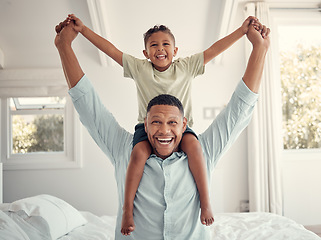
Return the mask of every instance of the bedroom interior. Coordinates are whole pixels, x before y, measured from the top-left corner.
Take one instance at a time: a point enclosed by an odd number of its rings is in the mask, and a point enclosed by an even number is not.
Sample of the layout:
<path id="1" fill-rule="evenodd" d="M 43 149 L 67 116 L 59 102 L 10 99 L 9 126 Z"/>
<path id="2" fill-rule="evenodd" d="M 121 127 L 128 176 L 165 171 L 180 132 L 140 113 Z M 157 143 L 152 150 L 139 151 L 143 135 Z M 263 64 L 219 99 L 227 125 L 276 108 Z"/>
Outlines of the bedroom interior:
<path id="1" fill-rule="evenodd" d="M 321 26 L 320 0 L 247 1 L 243 0 L 205 0 L 200 3 L 188 0 L 153 2 L 146 0 L 138 1 L 90 0 L 68 0 L 46 1 L 0 0 L 0 136 L 0 201 L 1 217 L 14 226 L 13 219 L 19 222 L 28 211 L 25 203 L 31 201 L 39 211 L 30 213 L 39 226 L 47 226 L 45 233 L 33 232 L 34 236 L 40 234 L 55 238 L 67 233 L 74 240 L 90 231 L 101 232 L 100 228 L 107 229 L 102 239 L 112 239 L 117 209 L 117 189 L 112 165 L 81 125 L 68 100 L 67 89 L 58 54 L 53 42 L 55 35 L 54 27 L 70 13 L 75 13 L 87 26 L 108 39 L 124 52 L 143 58 L 143 33 L 154 24 L 166 24 L 175 35 L 178 48 L 178 58 L 200 52 L 241 25 L 247 15 L 257 15 L 261 21 L 272 29 L 270 56 L 272 62 L 277 59 L 272 47 L 277 46 L 277 28 L 281 22 L 287 24 L 293 15 L 302 22 L 311 21 L 317 26 Z M 259 239 L 265 234 L 272 239 L 281 239 L 285 236 L 308 237 L 303 239 L 318 239 L 312 232 L 321 236 L 321 191 L 317 183 L 321 181 L 321 153 L 320 148 L 310 153 L 303 151 L 290 154 L 279 148 L 281 139 L 274 141 L 281 131 L 275 124 L 282 116 L 275 114 L 266 118 L 271 120 L 270 124 L 260 122 L 262 115 L 254 116 L 252 125 L 240 135 L 238 139 L 216 166 L 210 183 L 212 206 L 218 224 L 212 228 L 213 232 L 223 234 L 212 239 Z M 32 157 L 17 156 L 9 152 L 7 98 L 35 96 L 41 97 L 47 96 L 66 96 L 66 120 L 70 121 L 66 127 L 68 136 L 65 152 L 59 160 L 44 155 Z M 201 134 L 228 101 L 244 70 L 249 50 L 245 36 L 230 48 L 206 66 L 205 74 L 193 81 L 193 96 L 194 130 Z M 79 35 L 74 44 L 75 51 L 86 74 L 91 76 L 94 85 L 106 106 L 125 129 L 132 132 L 137 120 L 137 102 L 135 84 L 130 80 L 123 77 L 122 69 L 88 42 L 85 38 Z M 52 224 L 44 214 L 51 214 L 54 208 L 49 202 L 59 201 L 61 214 L 70 213 L 68 221 L 75 227 L 83 224 L 84 228 L 62 230 Z M 276 91 L 270 95 L 262 89 L 276 89 L 280 83 L 268 82 L 277 72 L 265 73 L 261 94 L 262 102 L 270 102 L 271 98 L 278 99 Z M 272 100 L 270 109 L 259 103 L 260 113 L 274 113 L 277 106 Z M 257 126 L 267 130 L 273 138 L 261 139 L 265 133 L 257 131 Z M 280 227 L 285 231 L 278 236 L 268 235 Z M 230 238 L 225 238 L 231 231 L 238 232 L 240 238 L 236 235 Z M 315 33 L 315 37 L 321 46 L 321 36 Z M 244 228 L 237 229 L 239 222 L 244 223 Z M 11 211 L 10 219 L 2 215 Z M 29 234 L 21 233 L 27 239 Z M 45 222 L 38 221 L 40 216 Z M 268 155 L 262 157 L 262 152 Z M 223 226 L 230 224 L 230 228 Z M 266 231 L 261 231 L 264 226 Z"/>

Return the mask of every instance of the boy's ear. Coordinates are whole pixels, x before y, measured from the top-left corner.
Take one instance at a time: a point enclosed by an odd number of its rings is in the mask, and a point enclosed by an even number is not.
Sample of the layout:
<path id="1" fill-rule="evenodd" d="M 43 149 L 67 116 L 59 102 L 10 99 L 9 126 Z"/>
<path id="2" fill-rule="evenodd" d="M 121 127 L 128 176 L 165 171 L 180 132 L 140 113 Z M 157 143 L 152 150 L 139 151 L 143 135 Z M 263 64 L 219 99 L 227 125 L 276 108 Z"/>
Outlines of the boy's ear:
<path id="1" fill-rule="evenodd" d="M 149 56 L 146 50 L 143 50 L 143 53 L 146 58 L 149 59 Z"/>
<path id="2" fill-rule="evenodd" d="M 178 51 L 178 47 L 176 47 L 174 48 L 174 52 L 173 56 L 175 57 L 176 56 Z"/>

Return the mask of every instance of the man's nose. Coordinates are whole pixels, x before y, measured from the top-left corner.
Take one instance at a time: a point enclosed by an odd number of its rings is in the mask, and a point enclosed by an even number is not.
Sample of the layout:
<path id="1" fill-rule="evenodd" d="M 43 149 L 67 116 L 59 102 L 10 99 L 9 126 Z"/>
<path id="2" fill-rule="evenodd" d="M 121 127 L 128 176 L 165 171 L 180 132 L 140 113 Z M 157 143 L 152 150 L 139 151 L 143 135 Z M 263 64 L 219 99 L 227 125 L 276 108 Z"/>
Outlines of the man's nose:
<path id="1" fill-rule="evenodd" d="M 168 125 L 166 124 L 161 124 L 160 129 L 159 127 L 159 132 L 163 134 L 166 134 L 170 132 L 170 129 Z"/>

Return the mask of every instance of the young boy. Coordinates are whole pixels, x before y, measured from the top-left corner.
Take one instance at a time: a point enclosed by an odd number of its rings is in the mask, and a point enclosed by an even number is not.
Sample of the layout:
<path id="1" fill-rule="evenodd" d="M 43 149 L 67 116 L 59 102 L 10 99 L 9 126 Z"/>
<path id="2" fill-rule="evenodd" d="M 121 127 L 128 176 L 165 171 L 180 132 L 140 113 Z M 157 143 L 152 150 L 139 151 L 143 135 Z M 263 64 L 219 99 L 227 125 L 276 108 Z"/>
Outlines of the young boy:
<path id="1" fill-rule="evenodd" d="M 184 106 L 185 114 L 189 127 L 193 125 L 191 105 L 191 80 L 197 76 L 204 73 L 204 67 L 208 62 L 228 48 L 247 33 L 250 24 L 253 24 L 257 30 L 260 30 L 260 24 L 255 17 L 248 17 L 240 27 L 232 33 L 224 38 L 216 42 L 209 48 L 203 52 L 193 55 L 189 57 L 172 61 L 177 53 L 178 49 L 175 45 L 175 38 L 169 29 L 163 25 L 155 26 L 147 31 L 144 35 L 145 49 L 143 52 L 147 59 L 141 60 L 124 53 L 119 50 L 110 42 L 95 33 L 83 24 L 79 18 L 71 13 L 66 20 L 66 24 L 69 24 L 71 20 L 75 23 L 74 30 L 79 32 L 97 47 L 124 68 L 124 76 L 129 77 L 134 79 L 137 87 L 139 114 L 138 118 L 139 124 L 135 126 L 135 131 L 133 143 L 133 149 L 127 171 L 125 185 L 125 191 L 121 229 L 122 234 L 126 235 L 130 235 L 135 228 L 133 217 L 133 203 L 143 172 L 145 164 L 152 151 L 145 132 L 144 121 L 146 114 L 146 108 L 149 101 L 157 95 L 165 93 L 173 95 L 180 99 Z M 200 197 L 200 202 L 201 212 L 200 217 L 202 224 L 209 226 L 214 222 L 213 214 L 211 210 L 204 158 L 201 147 L 194 132 L 188 127 L 181 141 L 181 149 L 188 155 L 189 166 L 196 183 Z M 169 128 L 160 130 L 157 139 L 160 146 L 170 144 L 175 136 Z M 166 124 L 171 125 L 175 125 L 175 121 Z M 156 118 L 153 124 L 159 124 Z M 55 29 L 58 32 L 62 29 Z"/>

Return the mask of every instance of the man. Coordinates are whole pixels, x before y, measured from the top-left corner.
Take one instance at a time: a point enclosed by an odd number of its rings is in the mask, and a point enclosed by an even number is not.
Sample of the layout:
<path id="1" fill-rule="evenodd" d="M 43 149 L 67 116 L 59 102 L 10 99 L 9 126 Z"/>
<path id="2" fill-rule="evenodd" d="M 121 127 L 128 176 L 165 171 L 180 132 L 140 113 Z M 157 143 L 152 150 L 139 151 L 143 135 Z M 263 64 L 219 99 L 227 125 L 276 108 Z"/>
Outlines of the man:
<path id="1" fill-rule="evenodd" d="M 145 127 L 153 152 L 145 164 L 144 172 L 134 202 L 134 211 L 135 231 L 129 236 L 123 236 L 120 231 L 122 210 L 119 206 L 118 213 L 115 234 L 115 239 L 185 239 L 210 239 L 209 228 L 201 224 L 199 220 L 200 205 L 198 192 L 192 175 L 189 169 L 187 155 L 179 150 L 179 144 L 186 126 L 186 122 L 180 102 L 176 98 L 166 95 L 162 95 L 153 99 L 148 106 L 145 122 Z M 64 22 L 57 26 L 58 33 L 55 39 L 55 44 L 58 50 L 68 85 L 71 98 L 83 124 L 98 145 L 111 161 L 115 169 L 115 177 L 117 182 L 119 205 L 123 206 L 124 196 L 124 189 L 126 172 L 132 148 L 133 135 L 122 128 L 117 122 L 109 111 L 104 107 L 89 80 L 82 70 L 71 45 L 77 34 L 70 24 L 64 27 Z M 260 31 L 256 31 L 254 27 L 250 27 L 247 36 L 253 46 L 252 52 L 243 78 L 238 85 L 228 105 L 213 122 L 204 133 L 200 134 L 199 138 L 204 154 L 208 175 L 208 179 L 216 163 L 250 121 L 253 109 L 258 97 L 257 93 L 259 88 L 266 54 L 269 46 L 269 29 L 262 25 Z"/>

